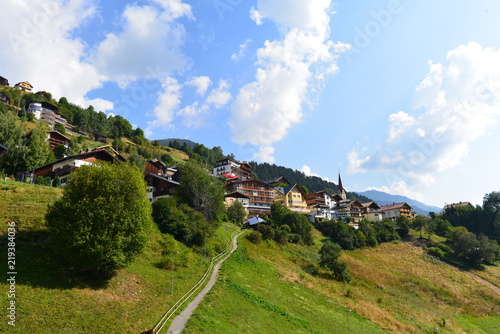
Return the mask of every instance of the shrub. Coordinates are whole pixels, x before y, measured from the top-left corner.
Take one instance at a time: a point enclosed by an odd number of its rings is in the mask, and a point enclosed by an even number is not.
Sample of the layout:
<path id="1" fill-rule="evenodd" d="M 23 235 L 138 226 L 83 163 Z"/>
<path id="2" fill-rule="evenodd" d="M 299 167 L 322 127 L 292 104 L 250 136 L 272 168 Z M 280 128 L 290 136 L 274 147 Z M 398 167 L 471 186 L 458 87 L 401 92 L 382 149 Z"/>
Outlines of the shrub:
<path id="1" fill-rule="evenodd" d="M 141 253 L 146 243 L 151 226 L 151 206 L 146 196 L 146 186 L 142 173 L 126 164 L 114 165 L 104 164 L 100 166 L 83 166 L 73 173 L 71 182 L 64 188 L 63 197 L 50 206 L 46 216 L 47 225 L 56 248 L 69 266 L 80 271 L 89 271 L 101 278 L 109 278 L 114 274 L 116 269 L 124 268 L 136 256 Z"/>
<path id="2" fill-rule="evenodd" d="M 274 239 L 275 235 L 275 233 L 274 229 L 270 226 L 264 224 L 260 224 L 257 228 L 257 232 L 258 231 L 261 233 L 262 237 L 263 240 L 267 240 Z"/>
<path id="3" fill-rule="evenodd" d="M 38 178 L 37 176 L 35 183 L 39 185 L 50 186 L 51 186 L 51 181 L 50 177 L 39 176 Z"/>
<path id="4" fill-rule="evenodd" d="M 256 244 L 258 244 L 262 242 L 262 236 L 260 232 L 256 231 L 252 231 L 251 233 L 247 235 L 247 239 L 253 243 Z"/>
<path id="5" fill-rule="evenodd" d="M 445 255 L 445 254 L 442 249 L 441 249 L 437 247 L 431 247 L 427 249 L 427 250 L 429 254 L 435 256 L 440 259 L 444 259 Z"/>

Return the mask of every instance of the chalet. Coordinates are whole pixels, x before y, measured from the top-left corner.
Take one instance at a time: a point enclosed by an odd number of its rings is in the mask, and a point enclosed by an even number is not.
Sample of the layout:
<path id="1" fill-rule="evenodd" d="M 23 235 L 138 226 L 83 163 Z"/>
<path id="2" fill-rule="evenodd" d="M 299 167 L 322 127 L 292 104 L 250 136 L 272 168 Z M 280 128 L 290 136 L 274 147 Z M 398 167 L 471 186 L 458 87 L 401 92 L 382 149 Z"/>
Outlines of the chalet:
<path id="1" fill-rule="evenodd" d="M 316 221 L 332 220 L 333 216 L 333 211 L 330 209 L 334 206 L 335 202 L 332 195 L 325 191 L 320 191 L 311 194 L 307 194 L 306 197 L 307 205 L 311 213 L 309 215 L 309 220 L 313 223 Z"/>
<path id="2" fill-rule="evenodd" d="M 394 203 L 391 205 L 382 206 L 378 211 L 382 213 L 382 217 L 391 219 L 395 221 L 399 216 L 405 216 L 409 218 L 413 218 L 414 217 L 414 213 L 412 213 L 412 207 L 405 202 L 401 202 L 403 203 Z"/>
<path id="3" fill-rule="evenodd" d="M 31 92 L 33 89 L 33 87 L 29 82 L 25 81 L 24 82 L 20 82 L 15 85 L 14 88 L 16 88 L 22 90 L 26 92 Z"/>
<path id="4" fill-rule="evenodd" d="M 170 197 L 175 194 L 179 185 L 179 182 L 173 180 L 169 177 L 166 177 L 151 173 L 146 175 L 145 176 L 145 180 L 147 184 L 147 196 L 150 200 L 153 203 L 159 199 L 164 198 Z"/>
<path id="5" fill-rule="evenodd" d="M 0 102 L 2 102 L 7 105 L 10 105 L 10 98 L 4 94 L 2 93 L 0 93 Z"/>
<path id="6" fill-rule="evenodd" d="M 52 130 L 47 132 L 49 145 L 50 145 L 53 150 L 57 145 L 62 145 L 66 148 L 69 148 L 70 140 L 70 139 L 63 134 L 58 131 L 54 130 Z"/>
<path id="7" fill-rule="evenodd" d="M 277 189 L 278 197 L 277 202 L 281 202 L 285 207 L 293 211 L 302 213 L 306 214 L 310 213 L 310 211 L 307 204 L 306 195 L 302 189 L 296 184 L 291 185 L 284 187 L 275 187 L 276 191 Z"/>
<path id="8" fill-rule="evenodd" d="M 226 194 L 225 197 L 225 204 L 227 208 L 229 206 L 236 201 L 240 201 L 247 212 L 247 209 L 250 203 L 249 202 L 249 197 L 239 192 L 231 192 L 233 193 Z"/>
<path id="9" fill-rule="evenodd" d="M 280 177 L 266 181 L 263 182 L 270 184 L 274 186 L 279 185 L 283 185 L 287 186 L 291 185 L 291 181 L 290 183 L 285 177 L 282 176 Z"/>
<path id="10" fill-rule="evenodd" d="M 345 199 L 338 202 L 336 206 L 331 209 L 334 211 L 334 220 L 344 220 L 348 217 L 352 217 L 352 222 L 356 224 L 360 222 L 363 218 L 363 205 L 359 202 L 355 200 Z"/>
<path id="11" fill-rule="evenodd" d="M 249 197 L 248 212 L 251 217 L 261 214 L 270 214 L 270 207 L 274 202 L 278 195 L 276 189 L 272 186 L 266 183 L 254 179 L 250 180 L 235 180 L 228 183 L 227 188 L 228 193 L 237 192 Z"/>
<path id="12" fill-rule="evenodd" d="M 67 120 L 63 117 L 57 113 L 58 108 L 49 103 L 45 102 L 34 102 L 29 104 L 28 113 L 32 113 L 37 120 L 42 121 L 48 123 L 51 128 L 55 128 L 54 127 L 56 123 L 62 124 L 66 128 L 71 128 L 72 126 L 68 124 Z"/>
<path id="13" fill-rule="evenodd" d="M 376 203 L 372 201 L 371 202 L 363 203 L 363 210 L 362 214 L 364 218 L 370 221 L 379 221 L 383 219 L 383 214 L 378 210 L 380 210 L 380 206 Z"/>
<path id="14" fill-rule="evenodd" d="M 144 175 L 151 174 L 162 176 L 166 176 L 167 174 L 167 166 L 161 161 L 157 159 L 153 159 L 153 160 L 148 161 L 144 169 Z"/>
<path id="15" fill-rule="evenodd" d="M 98 133 L 93 132 L 95 133 L 93 133 L 94 139 L 95 141 L 103 143 L 107 143 L 107 137 L 104 136 Z"/>
<path id="16" fill-rule="evenodd" d="M 7 79 L 1 76 L 0 77 L 0 86 L 9 86 L 9 83 Z"/>
<path id="17" fill-rule="evenodd" d="M 247 221 L 243 224 L 243 228 L 256 228 L 258 225 L 263 224 L 267 224 L 267 222 L 263 219 L 259 217 L 254 217 L 246 220 Z"/>
<path id="18" fill-rule="evenodd" d="M 371 211 L 363 214 L 364 219 L 371 221 L 381 221 L 383 218 L 383 213 L 379 211 Z"/>
<path id="19" fill-rule="evenodd" d="M 0 146 L 0 157 L 7 153 L 8 149 L 8 148 L 4 146 L 1 143 Z"/>
<path id="20" fill-rule="evenodd" d="M 362 203 L 363 207 L 363 212 L 366 213 L 376 211 L 380 209 L 380 207 L 376 202 L 370 201 L 372 202 Z"/>
<path id="21" fill-rule="evenodd" d="M 248 163 L 244 162 L 237 162 L 231 159 L 223 159 L 216 162 L 216 166 L 213 169 L 213 175 L 218 176 L 224 176 L 230 179 L 234 179 L 239 178 L 244 180 L 253 179 L 253 172 L 252 168 Z"/>
<path id="22" fill-rule="evenodd" d="M 61 178 L 61 184 L 64 185 L 69 181 L 70 175 L 73 171 L 84 165 L 90 165 L 102 161 L 114 163 L 118 163 L 126 161 L 126 159 L 109 146 L 105 146 L 89 150 L 75 155 L 69 156 L 63 158 L 32 170 L 26 173 L 32 174 L 36 177 L 41 176 L 49 177 L 53 179 L 57 176 Z"/>

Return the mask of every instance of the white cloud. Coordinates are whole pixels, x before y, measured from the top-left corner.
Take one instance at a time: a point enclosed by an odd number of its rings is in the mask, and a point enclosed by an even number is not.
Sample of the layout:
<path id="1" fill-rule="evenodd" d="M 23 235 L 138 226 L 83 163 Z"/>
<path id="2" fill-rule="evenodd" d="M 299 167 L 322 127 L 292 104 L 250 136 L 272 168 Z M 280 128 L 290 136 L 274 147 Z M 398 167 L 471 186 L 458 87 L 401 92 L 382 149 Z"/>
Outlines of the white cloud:
<path id="1" fill-rule="evenodd" d="M 180 110 L 177 115 L 183 119 L 184 126 L 192 128 L 199 128 L 207 124 L 207 119 L 212 115 L 214 111 L 222 108 L 230 101 L 231 95 L 228 91 L 230 87 L 226 80 L 220 80 L 218 87 L 211 90 L 211 91 L 205 100 L 198 100 Z"/>
<path id="2" fill-rule="evenodd" d="M 93 106 L 95 111 L 101 111 L 105 112 L 106 111 L 113 110 L 114 106 L 115 105 L 111 102 L 100 98 L 94 98 L 96 99 L 88 100 L 87 101 L 88 104 Z"/>
<path id="3" fill-rule="evenodd" d="M 196 91 L 199 95 L 204 96 L 208 88 L 212 83 L 212 82 L 208 76 L 197 76 L 199 77 L 195 77 L 186 83 L 186 84 L 190 86 L 194 86 L 196 89 Z"/>
<path id="4" fill-rule="evenodd" d="M 81 40 L 71 38 L 72 31 L 80 26 L 88 19 L 94 16 L 96 9 L 93 1 L 73 0 L 69 1 L 17 0 L 4 0 L 0 13 L 0 28 L 3 38 L 3 45 L 0 49 L 0 63 L 4 64 L 2 76 L 10 80 L 12 84 L 22 81 L 29 81 L 34 87 L 35 91 L 42 90 L 51 92 L 56 99 L 65 95 L 71 102 L 86 106 L 90 103 L 84 96 L 89 91 L 100 87 L 105 77 L 95 69 L 93 65 L 85 60 L 85 46 Z"/>
<path id="5" fill-rule="evenodd" d="M 307 176 L 315 176 L 323 179 L 327 181 L 331 181 L 328 178 L 320 176 L 319 174 L 313 173 L 310 167 L 306 165 L 303 165 L 299 170 Z"/>
<path id="6" fill-rule="evenodd" d="M 163 80 L 177 72 L 182 72 L 189 64 L 189 60 L 182 51 L 186 33 L 184 27 L 173 20 L 182 16 L 191 17 L 190 6 L 177 1 L 169 0 L 155 0 L 161 7 L 150 5 L 139 6 L 135 4 L 127 6 L 122 15 L 122 24 L 121 31 L 109 33 L 97 48 L 91 58 L 94 65 L 98 68 L 99 72 L 107 76 L 109 80 L 117 81 L 121 87 L 125 87 L 131 82 L 143 78 L 151 78 Z"/>
<path id="7" fill-rule="evenodd" d="M 232 54 L 231 59 L 231 60 L 236 61 L 245 56 L 246 55 L 246 51 L 248 46 L 252 41 L 251 39 L 247 39 L 244 43 L 239 45 L 239 49 L 238 53 L 236 53 Z"/>
<path id="8" fill-rule="evenodd" d="M 207 103 L 212 105 L 217 109 L 219 109 L 226 105 L 230 100 L 232 96 L 231 95 L 229 91 L 230 86 L 228 82 L 225 80 L 220 80 L 219 85 L 217 88 L 212 90 L 206 101 Z"/>
<path id="9" fill-rule="evenodd" d="M 266 161 L 270 163 L 274 163 L 275 159 L 273 155 L 275 151 L 275 148 L 271 146 L 261 146 L 260 145 L 259 150 L 255 155 L 255 159 L 256 158 L 262 161 Z"/>
<path id="10" fill-rule="evenodd" d="M 500 118 L 500 50 L 484 48 L 473 41 L 466 45 L 462 45 L 448 53 L 446 65 L 429 63 L 429 72 L 415 90 L 414 108 L 419 108 L 419 116 L 413 116 L 403 111 L 390 115 L 387 139 L 376 150 L 361 152 L 355 149 L 348 154 L 349 167 L 352 172 L 374 171 L 394 173 L 402 179 L 419 184 L 433 184 L 436 172 L 443 172 L 462 163 L 463 159 L 469 154 L 471 144 L 495 126 Z M 489 148 L 484 148 L 485 157 L 493 158 L 488 152 Z"/>
<path id="11" fill-rule="evenodd" d="M 262 23 L 262 17 L 258 10 L 257 11 L 253 5 L 250 10 L 250 17 L 257 25 L 261 25 Z"/>
<path id="12" fill-rule="evenodd" d="M 330 0 L 324 0 L 309 2 L 294 0 L 292 5 L 287 1 L 258 0 L 257 13 L 274 21 L 284 34 L 283 40 L 267 41 L 257 52 L 258 60 L 255 81 L 242 87 L 232 106 L 232 117 L 230 123 L 234 142 L 242 144 L 247 143 L 258 146 L 260 150 L 255 157 L 261 160 L 271 162 L 274 151 L 273 145 L 284 138 L 291 127 L 300 122 L 303 116 L 303 105 L 308 103 L 311 91 L 317 88 L 326 73 L 337 71 L 336 60 L 338 56 L 337 51 L 343 48 L 329 40 L 329 15 Z"/>
<path id="13" fill-rule="evenodd" d="M 181 92 L 182 85 L 178 83 L 176 79 L 169 77 L 162 84 L 162 90 L 159 94 L 158 101 L 157 105 L 153 111 L 153 115 L 155 118 L 155 120 L 148 122 L 148 126 L 145 132 L 146 136 L 151 136 L 153 129 L 159 127 L 164 127 L 169 126 L 173 119 L 176 111 L 178 109 L 181 102 L 182 90 Z"/>
<path id="14" fill-rule="evenodd" d="M 154 2 L 159 4 L 163 7 L 165 11 L 161 15 L 162 19 L 167 21 L 171 21 L 177 18 L 185 16 L 194 19 L 193 14 L 192 16 L 191 6 L 182 2 L 182 0 L 153 0 Z"/>

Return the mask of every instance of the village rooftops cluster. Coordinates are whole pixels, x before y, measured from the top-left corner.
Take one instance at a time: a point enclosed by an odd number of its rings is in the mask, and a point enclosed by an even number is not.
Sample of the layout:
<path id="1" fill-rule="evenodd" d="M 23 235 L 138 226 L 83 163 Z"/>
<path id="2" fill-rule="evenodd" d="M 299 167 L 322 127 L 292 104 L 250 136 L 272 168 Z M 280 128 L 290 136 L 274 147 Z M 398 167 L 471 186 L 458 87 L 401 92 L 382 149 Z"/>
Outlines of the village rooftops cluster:
<path id="1" fill-rule="evenodd" d="M 293 184 L 283 177 L 279 177 L 264 182 L 254 179 L 251 167 L 248 163 L 237 162 L 230 159 L 225 159 L 217 162 L 213 170 L 213 175 L 225 177 L 227 184 L 226 204 L 229 205 L 235 201 L 240 201 L 250 217 L 256 217 L 263 214 L 270 214 L 271 205 L 276 202 L 293 211 L 307 215 L 310 221 L 337 220 L 344 220 L 349 221 L 356 225 L 363 219 L 376 221 L 388 218 L 394 220 L 401 215 L 411 218 L 415 216 L 412 207 L 406 203 L 399 203 L 380 207 L 376 202 L 362 203 L 356 200 L 348 199 L 339 173 L 338 194 L 331 194 L 323 190 L 307 195 L 299 184 Z"/>

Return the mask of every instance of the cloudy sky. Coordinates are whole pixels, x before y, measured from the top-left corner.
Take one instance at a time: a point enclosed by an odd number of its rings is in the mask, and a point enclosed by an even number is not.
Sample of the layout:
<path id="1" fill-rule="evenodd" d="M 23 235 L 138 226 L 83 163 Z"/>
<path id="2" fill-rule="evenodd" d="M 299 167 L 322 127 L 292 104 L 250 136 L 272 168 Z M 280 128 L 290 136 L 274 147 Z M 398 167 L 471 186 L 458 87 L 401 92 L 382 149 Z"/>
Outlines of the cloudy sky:
<path id="1" fill-rule="evenodd" d="M 275 163 L 333 180 L 340 170 L 346 188 L 351 191 L 378 189 L 394 194 L 406 195 L 433 205 L 464 201 L 480 204 L 485 193 L 500 190 L 500 22 L 500 2 L 495 0 L 462 1 L 362 0 L 358 1 L 304 0 L 140 0 L 133 2 L 122 0 L 1 0 L 0 29 L 4 38 L 0 52 L 0 74 L 13 83 L 27 80 L 38 90 L 50 91 L 57 99 L 63 96 L 75 103 L 125 117 L 135 126 L 142 127 L 150 140 L 174 137 L 191 139 L 208 147 L 221 146 L 225 153 L 234 153 L 239 160 Z"/>

